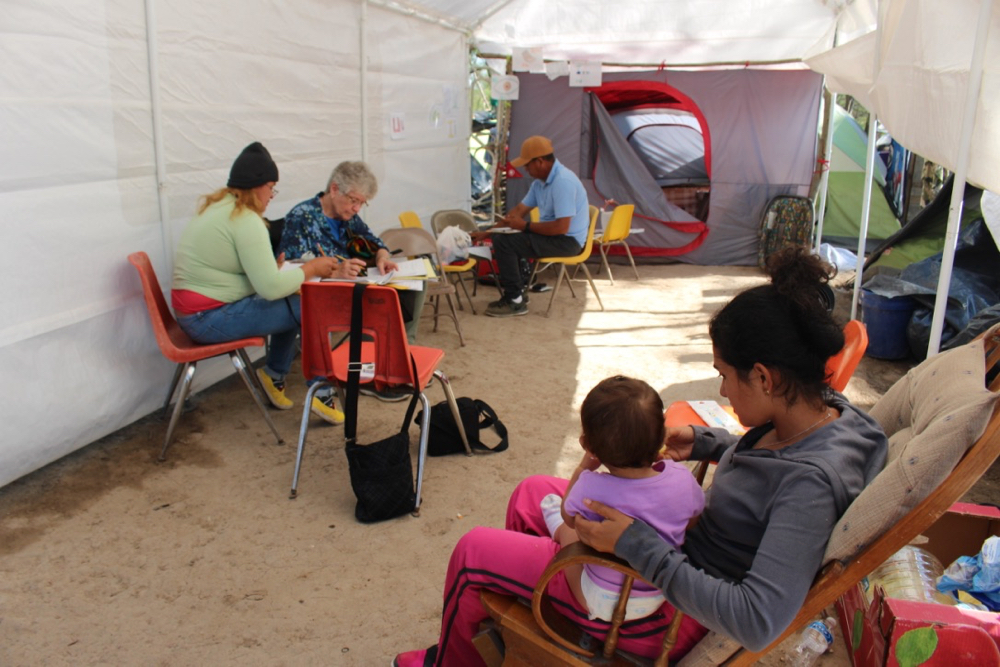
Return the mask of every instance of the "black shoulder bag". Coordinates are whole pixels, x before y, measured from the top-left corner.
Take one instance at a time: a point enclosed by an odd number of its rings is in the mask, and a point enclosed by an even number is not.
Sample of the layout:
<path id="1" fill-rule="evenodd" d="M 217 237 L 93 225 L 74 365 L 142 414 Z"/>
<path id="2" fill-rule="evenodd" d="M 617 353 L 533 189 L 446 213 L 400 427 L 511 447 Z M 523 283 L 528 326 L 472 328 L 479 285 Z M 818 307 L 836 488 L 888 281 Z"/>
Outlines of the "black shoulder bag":
<path id="1" fill-rule="evenodd" d="M 357 499 L 355 516 L 361 523 L 371 523 L 390 519 L 416 510 L 416 496 L 411 462 L 408 428 L 419 397 L 419 389 L 415 388 L 400 432 L 388 438 L 367 445 L 356 443 L 357 407 L 360 380 L 363 297 L 366 284 L 360 283 L 354 286 L 352 306 L 347 392 L 345 404 L 345 427 L 346 449 L 351 485 Z M 411 359 L 416 377 L 415 362 Z"/>

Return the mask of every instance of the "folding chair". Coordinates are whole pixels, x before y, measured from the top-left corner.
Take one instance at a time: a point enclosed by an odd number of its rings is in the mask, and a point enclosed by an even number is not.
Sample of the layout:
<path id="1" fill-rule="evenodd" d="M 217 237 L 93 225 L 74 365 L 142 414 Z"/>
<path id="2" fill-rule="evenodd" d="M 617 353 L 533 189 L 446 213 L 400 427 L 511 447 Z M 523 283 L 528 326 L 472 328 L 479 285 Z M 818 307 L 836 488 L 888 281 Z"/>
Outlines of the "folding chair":
<path id="1" fill-rule="evenodd" d="M 435 237 L 439 236 L 442 230 L 453 225 L 470 234 L 479 230 L 472 213 L 459 209 L 437 210 L 431 217 L 431 225 Z M 468 301 L 473 314 L 477 314 L 473 303 L 468 293 L 465 283 L 465 276 L 469 276 L 472 280 L 473 286 L 473 295 L 476 295 L 478 282 L 474 271 L 477 264 L 476 258 L 469 257 L 466 261 L 443 265 L 444 271 L 447 275 L 454 278 L 456 283 L 460 286 Z M 458 300 L 460 309 L 462 300 Z"/>
<path id="2" fill-rule="evenodd" d="M 607 248 L 613 245 L 622 245 L 624 249 L 638 281 L 639 276 L 627 239 L 631 231 L 631 227 L 635 206 L 631 204 L 625 204 L 615 207 L 601 235 L 594 238 L 594 242 L 600 252 L 602 259 L 602 266 L 607 269 L 610 282 L 614 284 L 613 276 L 607 258 Z"/>
<path id="3" fill-rule="evenodd" d="M 884 469 L 848 508 L 833 529 L 824 558 L 825 564 L 796 616 L 782 634 L 761 652 L 753 653 L 720 633 L 711 632 L 678 664 L 682 667 L 697 665 L 750 665 L 812 620 L 870 572 L 928 528 L 967 492 L 1000 455 L 1000 324 L 971 343 L 930 358 L 901 378 L 875 405 L 870 414 L 883 426 L 889 439 L 889 459 Z M 535 588 L 530 616 L 514 598 L 486 590 L 480 596 L 504 642 L 517 647 L 510 664 L 583 665 L 608 663 L 603 657 L 591 660 L 581 649 L 572 633 L 566 634 L 564 625 L 570 621 L 544 605 L 545 592 Z M 557 571 L 585 556 L 602 564 L 639 577 L 624 561 L 581 545 L 570 553 L 557 555 L 541 578 L 546 582 Z"/>
<path id="4" fill-rule="evenodd" d="M 389 229 L 382 233 L 381 238 L 391 248 L 398 249 L 408 257 L 424 256 L 429 258 L 438 277 L 434 280 L 425 281 L 426 297 L 431 300 L 433 306 L 434 332 L 438 330 L 439 309 L 441 296 L 445 297 L 449 310 L 446 314 L 453 320 L 458 334 L 461 347 L 465 345 L 464 338 L 451 295 L 457 295 L 454 285 L 445 278 L 437 253 L 437 247 L 433 236 L 424 229 L 406 228 L 402 229 Z"/>
<path id="5" fill-rule="evenodd" d="M 548 317 L 553 303 L 564 277 L 574 299 L 576 297 L 572 282 L 566 274 L 566 266 L 573 266 L 582 267 L 589 283 L 599 303 L 601 310 L 605 309 L 588 268 L 585 263 L 591 256 L 594 240 L 596 225 L 599 215 L 599 209 L 593 205 L 589 207 L 590 215 L 590 221 L 585 245 L 578 255 L 569 257 L 556 257 L 540 258 L 535 261 L 533 270 L 528 285 L 534 284 L 537 273 L 555 264 L 559 264 L 559 274 L 544 316 Z"/>
<path id="6" fill-rule="evenodd" d="M 394 288 L 373 286 L 365 290 L 362 329 L 366 339 L 361 346 L 362 364 L 374 364 L 374 380 L 376 387 L 407 387 L 419 389 L 423 412 L 418 454 L 418 466 L 415 507 L 419 510 L 424 466 L 427 453 L 430 413 L 429 402 L 423 390 L 432 376 L 437 377 L 459 427 L 468 456 L 472 453 L 462 426 L 457 403 L 449 380 L 438 367 L 445 354 L 441 349 L 410 345 L 407 340 L 397 292 Z M 301 297 L 302 327 L 302 370 L 307 379 L 322 378 L 309 388 L 305 401 L 290 497 L 295 499 L 310 417 L 309 407 L 316 392 L 322 387 L 334 385 L 342 395 L 347 382 L 349 353 L 347 344 L 339 344 L 350 330 L 351 321 L 353 284 L 341 282 L 310 282 L 303 284 Z"/>
<path id="7" fill-rule="evenodd" d="M 165 418 L 171 400 L 182 376 L 183 378 L 158 461 L 164 461 L 185 401 L 188 396 L 198 361 L 228 353 L 233 364 L 261 412 L 279 444 L 283 441 L 268 413 L 255 378 L 249 370 L 252 364 L 245 350 L 246 347 L 261 347 L 265 345 L 264 337 L 246 338 L 218 344 L 197 344 L 180 328 L 169 309 L 148 255 L 142 251 L 129 254 L 128 260 L 137 270 L 141 279 L 148 312 L 159 347 L 163 356 L 177 365 L 163 408 Z"/>

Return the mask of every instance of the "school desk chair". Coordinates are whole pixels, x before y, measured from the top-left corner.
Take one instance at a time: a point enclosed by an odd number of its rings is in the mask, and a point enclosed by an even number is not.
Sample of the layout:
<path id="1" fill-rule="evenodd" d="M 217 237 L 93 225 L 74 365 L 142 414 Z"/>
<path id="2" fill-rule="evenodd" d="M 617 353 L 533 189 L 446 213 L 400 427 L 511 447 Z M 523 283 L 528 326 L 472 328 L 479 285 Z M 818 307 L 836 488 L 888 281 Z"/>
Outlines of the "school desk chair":
<path id="1" fill-rule="evenodd" d="M 158 461 L 164 461 L 185 401 L 188 396 L 196 369 L 197 362 L 227 353 L 233 364 L 261 412 L 279 444 L 283 441 L 268 413 L 262 398 L 257 380 L 249 370 L 253 366 L 244 348 L 265 346 L 264 337 L 253 337 L 215 344 L 197 344 L 180 328 L 168 307 L 154 270 L 147 254 L 140 251 L 129 255 L 128 260 L 137 270 L 141 279 L 146 305 L 160 351 L 168 359 L 177 365 L 164 405 L 164 417 L 180 380 L 183 377 Z"/>

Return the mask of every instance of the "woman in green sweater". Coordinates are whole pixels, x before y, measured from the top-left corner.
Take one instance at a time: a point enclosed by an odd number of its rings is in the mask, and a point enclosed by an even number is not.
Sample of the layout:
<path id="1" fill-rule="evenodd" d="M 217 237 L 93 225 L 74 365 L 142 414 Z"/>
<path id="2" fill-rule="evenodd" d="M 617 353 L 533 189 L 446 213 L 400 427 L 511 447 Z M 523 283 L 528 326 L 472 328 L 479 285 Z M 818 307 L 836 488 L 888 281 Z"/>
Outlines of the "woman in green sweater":
<path id="1" fill-rule="evenodd" d="M 227 186 L 202 198 L 197 215 L 184 230 L 176 252 L 172 289 L 172 303 L 180 327 L 196 342 L 209 344 L 256 336 L 271 336 L 265 366 L 257 372 L 272 405 L 280 409 L 290 409 L 294 404 L 285 394 L 285 379 L 295 355 L 295 340 L 300 328 L 300 300 L 297 292 L 304 281 L 318 277 L 355 277 L 364 265 L 360 260 L 339 261 L 331 257 L 318 257 L 295 268 L 281 270 L 283 255 L 275 261 L 266 224 L 262 216 L 268 204 L 277 192 L 278 170 L 267 149 L 257 141 L 243 150 L 232 165 Z M 344 417 L 334 404 L 332 392 L 313 401 L 312 411 L 330 423 L 341 423 Z"/>

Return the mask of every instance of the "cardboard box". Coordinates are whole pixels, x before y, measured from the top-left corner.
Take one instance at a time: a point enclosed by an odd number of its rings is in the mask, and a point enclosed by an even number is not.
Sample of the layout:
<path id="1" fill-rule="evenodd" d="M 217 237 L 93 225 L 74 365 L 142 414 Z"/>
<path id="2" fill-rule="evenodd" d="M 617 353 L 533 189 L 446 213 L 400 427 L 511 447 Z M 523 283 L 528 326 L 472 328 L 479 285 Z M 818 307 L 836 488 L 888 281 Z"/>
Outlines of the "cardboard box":
<path id="1" fill-rule="evenodd" d="M 1000 614 L 971 611 L 948 605 L 883 598 L 881 588 L 877 588 L 869 605 L 860 583 L 841 596 L 837 604 L 839 619 L 854 666 L 903 666 L 1000 665 Z M 977 554 L 987 537 L 1000 534 L 1000 509 L 985 506 L 957 503 L 924 533 L 929 542 L 919 545 L 933 553 L 946 567 L 960 556 Z"/>

